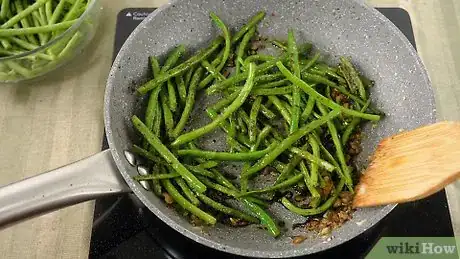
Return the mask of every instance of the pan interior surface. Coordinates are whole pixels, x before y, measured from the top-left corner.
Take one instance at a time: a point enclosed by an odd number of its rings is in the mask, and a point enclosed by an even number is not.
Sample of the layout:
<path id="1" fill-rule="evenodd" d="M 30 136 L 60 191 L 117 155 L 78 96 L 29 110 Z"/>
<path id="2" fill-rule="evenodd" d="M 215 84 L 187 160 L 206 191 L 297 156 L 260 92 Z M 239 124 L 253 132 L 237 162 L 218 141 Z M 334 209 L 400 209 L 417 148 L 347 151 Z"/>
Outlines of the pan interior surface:
<path id="1" fill-rule="evenodd" d="M 390 206 L 357 210 L 350 221 L 340 228 L 332 232 L 332 238 L 327 239 L 312 237 L 297 245 L 292 244 L 291 237 L 305 232 L 302 230 L 291 230 L 292 224 L 304 222 L 305 218 L 294 215 L 277 203 L 269 209 L 275 217 L 285 222 L 287 232 L 275 240 L 256 225 L 240 228 L 234 228 L 220 224 L 206 229 L 194 227 L 183 217 L 165 205 L 163 201 L 150 192 L 146 191 L 131 178 L 139 173 L 124 158 L 123 151 L 128 149 L 140 138 L 131 125 L 130 119 L 133 114 L 141 115 L 146 104 L 145 99 L 136 95 L 135 90 L 138 86 L 149 79 L 151 75 L 148 57 L 153 55 L 162 58 L 176 45 L 185 44 L 189 54 L 205 46 L 220 33 L 209 18 L 209 12 L 215 12 L 233 29 L 237 29 L 258 11 L 266 11 L 267 15 L 259 27 L 260 34 L 269 38 L 286 39 L 289 27 L 295 30 L 299 42 L 312 42 L 328 61 L 335 63 L 338 56 L 350 56 L 363 74 L 377 82 L 371 92 L 371 97 L 378 108 L 386 113 L 386 117 L 378 124 L 368 123 L 364 129 L 363 152 L 358 158 L 358 165 L 363 169 L 367 164 L 367 160 L 381 139 L 397 132 L 435 122 L 435 104 L 430 82 L 423 65 L 408 41 L 390 22 L 376 11 L 357 2 L 346 0 L 332 0 L 326 1 L 312 0 L 296 1 L 262 0 L 256 1 L 234 0 L 230 1 L 216 0 L 185 0 L 172 3 L 159 9 L 146 19 L 131 35 L 121 50 L 109 75 L 105 105 L 105 115 L 107 136 L 117 165 L 130 187 L 148 208 L 170 226 L 188 237 L 208 246 L 231 253 L 248 256 L 270 258 L 297 256 L 314 253 L 342 243 L 354 237 L 372 226 L 384 217 L 394 206 Z M 202 110 L 216 99 L 199 96 L 189 129 L 200 126 L 209 122 Z M 219 136 L 220 132 L 216 131 L 200 141 L 202 147 L 217 150 L 224 148 L 224 143 Z"/>

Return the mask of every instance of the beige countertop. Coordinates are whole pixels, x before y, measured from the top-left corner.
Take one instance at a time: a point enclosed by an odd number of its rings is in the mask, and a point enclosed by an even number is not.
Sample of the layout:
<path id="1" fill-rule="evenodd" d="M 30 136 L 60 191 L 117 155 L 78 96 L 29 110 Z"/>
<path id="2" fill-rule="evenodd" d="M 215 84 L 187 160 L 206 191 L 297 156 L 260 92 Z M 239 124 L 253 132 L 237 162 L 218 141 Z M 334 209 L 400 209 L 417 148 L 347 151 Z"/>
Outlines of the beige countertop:
<path id="1" fill-rule="evenodd" d="M 101 144 L 103 133 L 103 99 L 106 79 L 110 68 L 115 28 L 116 15 L 122 9 L 128 7 L 158 7 L 168 0 L 102 0 L 104 9 L 99 32 L 89 48 L 69 65 L 57 71 L 42 81 L 12 86 L 0 86 L 0 186 L 71 162 L 98 152 Z M 438 119 L 460 120 L 460 30 L 460 2 L 455 0 L 371 0 L 370 3 L 375 6 L 402 7 L 409 11 L 412 19 L 419 52 L 428 69 L 436 92 Z M 94 202 L 87 202 L 30 220 L 0 231 L 0 257 L 17 259 L 38 258 L 88 258 Z M 452 210 L 460 215 L 460 199 L 453 193 L 460 193 L 460 183 L 453 185 L 448 188 L 449 201 Z M 456 235 L 460 237 L 460 220 L 457 216 L 454 224 Z"/>

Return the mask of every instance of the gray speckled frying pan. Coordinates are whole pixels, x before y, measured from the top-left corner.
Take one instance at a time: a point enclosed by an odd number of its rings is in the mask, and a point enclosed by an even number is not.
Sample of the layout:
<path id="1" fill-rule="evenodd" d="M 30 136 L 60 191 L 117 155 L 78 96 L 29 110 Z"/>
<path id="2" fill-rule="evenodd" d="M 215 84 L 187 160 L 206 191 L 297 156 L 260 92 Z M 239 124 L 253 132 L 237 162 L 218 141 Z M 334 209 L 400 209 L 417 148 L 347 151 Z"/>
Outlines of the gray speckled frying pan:
<path id="1" fill-rule="evenodd" d="M 111 154 L 107 151 L 74 164 L 0 189 L 0 225 L 10 223 L 26 216 L 100 196 L 132 190 L 149 209 L 171 227 L 186 236 L 207 246 L 234 254 L 257 257 L 290 257 L 310 254 L 330 248 L 347 241 L 374 225 L 392 210 L 394 206 L 358 209 L 351 220 L 331 234 L 333 238 L 325 239 L 313 237 L 298 245 L 292 244 L 290 236 L 297 234 L 291 230 L 276 240 L 256 226 L 233 228 L 220 224 L 204 231 L 191 225 L 188 221 L 169 208 L 157 197 L 132 179 L 139 171 L 127 161 L 124 153 L 138 138 L 130 123 L 130 115 L 139 113 L 145 102 L 134 94 L 134 89 L 147 79 L 149 72 L 148 57 L 152 55 L 162 57 L 177 44 L 181 43 L 194 50 L 204 47 L 220 33 L 208 19 L 210 10 L 216 13 L 232 28 L 237 28 L 258 11 L 263 10 L 269 14 L 259 27 L 261 35 L 286 39 L 288 27 L 297 30 L 299 41 L 310 41 L 324 53 L 328 53 L 331 63 L 340 55 L 349 55 L 365 74 L 377 82 L 370 95 L 379 108 L 388 115 L 376 128 L 369 125 L 365 128 L 364 152 L 359 156 L 359 164 L 364 167 L 368 156 L 372 153 L 379 140 L 402 129 L 410 129 L 435 121 L 435 105 L 432 91 L 427 73 L 415 51 L 400 31 L 381 14 L 357 1 L 343 0 L 283 0 L 260 0 L 256 1 L 236 0 L 185 0 L 174 2 L 159 9 L 152 14 L 132 33 L 117 57 L 108 79 L 105 103 L 105 116 L 106 128 Z M 288 230 L 293 223 L 305 221 L 301 217 L 293 215 L 279 205 L 274 205 L 269 209 L 277 218 L 286 221 Z M 198 108 L 194 114 L 191 128 L 207 122 Z M 221 148 L 220 143 L 210 145 L 210 138 L 219 139 L 219 132 L 201 141 L 203 145 L 215 149 Z M 211 100 L 200 98 L 197 106 L 203 107 Z M 114 164 L 121 173 L 129 188 L 124 183 Z"/>

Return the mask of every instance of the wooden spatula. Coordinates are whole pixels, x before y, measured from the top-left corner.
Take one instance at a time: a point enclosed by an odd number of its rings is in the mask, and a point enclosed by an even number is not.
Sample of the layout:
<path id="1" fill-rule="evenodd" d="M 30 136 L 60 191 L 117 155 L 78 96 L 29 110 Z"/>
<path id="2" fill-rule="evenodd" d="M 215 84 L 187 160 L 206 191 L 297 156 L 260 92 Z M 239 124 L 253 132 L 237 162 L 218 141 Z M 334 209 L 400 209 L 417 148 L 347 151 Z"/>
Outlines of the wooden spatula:
<path id="1" fill-rule="evenodd" d="M 424 198 L 440 190 L 460 177 L 460 122 L 442 122 L 414 130 L 401 133 L 383 140 L 378 146 L 369 166 L 363 174 L 357 187 L 353 203 L 354 207 L 366 207 L 413 201 Z"/>

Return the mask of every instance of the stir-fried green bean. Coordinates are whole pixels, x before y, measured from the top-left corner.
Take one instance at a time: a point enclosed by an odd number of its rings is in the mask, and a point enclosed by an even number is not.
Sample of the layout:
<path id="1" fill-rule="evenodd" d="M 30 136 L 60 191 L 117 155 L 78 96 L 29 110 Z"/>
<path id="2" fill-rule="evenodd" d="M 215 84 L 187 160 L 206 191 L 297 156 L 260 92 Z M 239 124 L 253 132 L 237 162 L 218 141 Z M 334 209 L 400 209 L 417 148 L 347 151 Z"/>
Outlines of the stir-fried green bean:
<path id="1" fill-rule="evenodd" d="M 186 49 L 180 45 L 170 52 L 162 67 L 154 56 L 149 59 L 154 78 L 137 89 L 140 94 L 150 93 L 144 124 L 134 115 L 132 119 L 134 126 L 144 137 L 143 148 L 133 145 L 132 152 L 145 158 L 146 165 L 151 167 L 151 174 L 133 177 L 138 181 L 150 181 L 155 184 L 155 193 L 166 198 L 168 193 L 178 205 L 208 224 L 215 224 L 217 219 L 202 209 L 207 209 L 247 223 L 261 223 L 273 237 L 280 235 L 280 231 L 274 219 L 264 209 L 274 202 L 280 202 L 291 212 L 304 216 L 321 214 L 331 208 L 345 187 L 353 193 L 352 168 L 349 164 L 354 154 L 348 154 L 344 147 L 363 120 L 378 121 L 383 114 L 373 108 L 367 92 L 372 81 L 362 77 L 348 58 L 341 58 L 339 66 L 331 66 L 319 60 L 321 56 L 319 52 L 311 54 L 312 44 L 296 42 L 294 30 L 289 30 L 286 42 L 274 40 L 281 55 L 259 54 L 259 44 L 263 44 L 263 36 L 253 40 L 257 30 L 256 26 L 266 14 L 261 11 L 231 37 L 229 27 L 214 13 L 209 14 L 212 20 L 222 32 L 223 37 L 219 37 L 207 48 L 185 61 L 180 61 Z M 260 185 L 254 182 L 268 175 L 276 177 L 276 181 L 268 186 L 253 188 Z M 204 111 L 212 121 L 195 128 L 195 116 L 203 116 Z M 38 20 L 44 12 L 47 23 L 54 15 L 45 3 L 42 13 L 36 10 Z M 16 37 L 8 41 L 28 47 L 27 37 Z M 229 206 L 241 202 L 248 214 Z M 214 104 L 206 106 L 201 103 L 202 98 L 212 99 Z M 212 134 L 225 134 L 218 142 Z M 217 146 L 210 149 L 210 138 Z M 219 145 L 226 141 L 226 148 Z M 297 197 L 303 198 L 299 204 Z M 196 145 L 202 139 L 206 141 Z"/>

